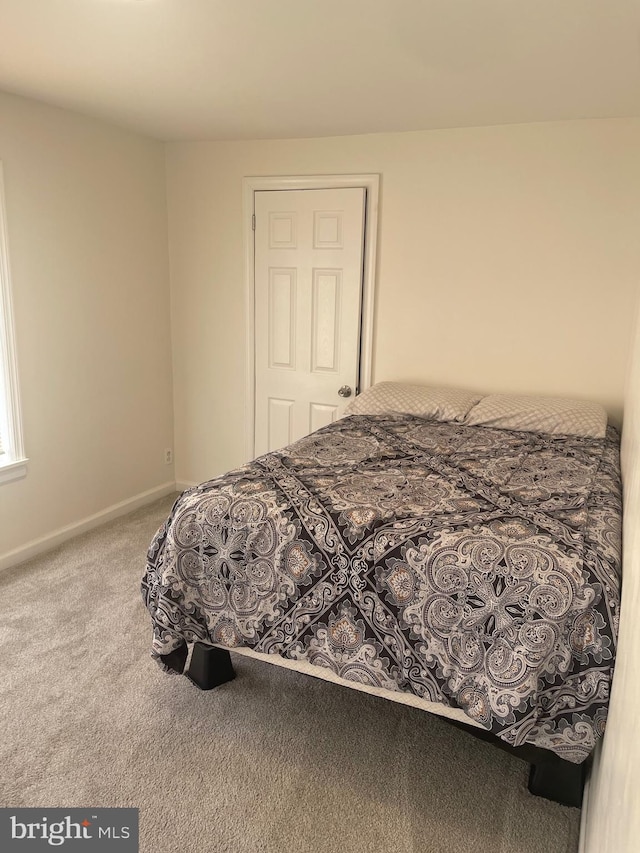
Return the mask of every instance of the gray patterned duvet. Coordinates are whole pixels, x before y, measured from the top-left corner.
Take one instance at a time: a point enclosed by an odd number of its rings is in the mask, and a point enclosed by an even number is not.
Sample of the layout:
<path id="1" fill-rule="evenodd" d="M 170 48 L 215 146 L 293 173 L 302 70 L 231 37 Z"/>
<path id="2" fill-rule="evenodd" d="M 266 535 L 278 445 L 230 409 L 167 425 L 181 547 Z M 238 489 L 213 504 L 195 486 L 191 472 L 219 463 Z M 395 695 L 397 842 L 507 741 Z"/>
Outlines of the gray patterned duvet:
<path id="1" fill-rule="evenodd" d="M 587 758 L 604 729 L 614 660 L 620 592 L 620 486 L 618 436 L 610 427 L 605 439 L 547 435 L 459 425 L 397 415 L 347 417 L 286 448 L 183 493 L 151 544 L 142 592 L 153 621 L 152 655 L 171 669 L 184 665 L 185 642 L 202 641 L 229 648 L 242 647 L 328 668 L 346 680 L 416 695 L 458 709 L 514 747 L 530 742 L 577 763 Z"/>

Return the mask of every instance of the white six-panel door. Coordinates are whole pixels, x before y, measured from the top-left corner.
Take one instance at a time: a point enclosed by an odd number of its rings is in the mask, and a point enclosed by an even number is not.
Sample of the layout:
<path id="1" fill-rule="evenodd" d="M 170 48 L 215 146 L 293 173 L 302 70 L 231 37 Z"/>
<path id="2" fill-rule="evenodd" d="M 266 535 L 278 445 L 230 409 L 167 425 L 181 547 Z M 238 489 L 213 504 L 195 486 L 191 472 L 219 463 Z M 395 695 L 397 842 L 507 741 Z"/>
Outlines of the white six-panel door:
<path id="1" fill-rule="evenodd" d="M 359 367 L 365 196 L 364 188 L 281 191 L 257 191 L 255 195 L 255 455 L 279 448 L 329 423 L 342 414 L 349 399 L 338 392 L 355 394 Z"/>

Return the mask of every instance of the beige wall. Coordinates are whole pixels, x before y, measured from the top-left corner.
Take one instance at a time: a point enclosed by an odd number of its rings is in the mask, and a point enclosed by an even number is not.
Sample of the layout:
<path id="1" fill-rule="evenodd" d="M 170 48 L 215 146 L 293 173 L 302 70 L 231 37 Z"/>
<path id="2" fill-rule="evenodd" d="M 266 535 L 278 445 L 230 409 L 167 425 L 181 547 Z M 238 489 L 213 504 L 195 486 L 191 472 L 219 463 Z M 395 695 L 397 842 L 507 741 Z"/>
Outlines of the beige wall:
<path id="1" fill-rule="evenodd" d="M 631 331 L 633 299 L 640 263 L 637 235 L 640 229 L 640 119 L 567 122 L 324 139 L 214 143 L 174 143 L 167 148 L 177 479 L 196 482 L 244 462 L 244 407 L 245 353 L 241 196 L 243 176 L 368 172 L 381 173 L 381 192 L 374 378 L 422 381 L 491 390 L 564 394 L 600 400 L 618 421 L 622 410 L 624 373 Z"/>
<path id="2" fill-rule="evenodd" d="M 26 451 L 30 459 L 28 475 L 22 480 L 0 485 L 0 556 L 172 479 L 174 470 L 164 464 L 163 450 L 173 443 L 164 146 L 74 114 L 10 96 L 0 95 L 0 158 L 3 162 Z"/>
<path id="3" fill-rule="evenodd" d="M 617 657 L 606 731 L 601 751 L 596 751 L 594 766 L 589 785 L 583 824 L 584 853 L 635 853 L 640 835 L 640 810 L 638 806 L 638 792 L 640 788 L 640 716 L 638 712 L 640 701 L 640 632 L 637 619 L 640 605 L 640 309 L 637 313 L 635 341 L 631 352 L 624 411 L 624 426 L 621 458 L 624 488 L 624 514 L 623 525 L 624 577 Z"/>
<path id="4" fill-rule="evenodd" d="M 27 453 L 31 460 L 27 479 L 0 486 L 0 555 L 173 479 L 173 468 L 163 464 L 163 448 L 172 446 L 174 423 L 178 481 L 199 481 L 244 462 L 245 327 L 242 234 L 242 176 L 380 172 L 381 191 L 374 376 L 495 390 L 574 394 L 601 400 L 619 420 L 640 254 L 637 238 L 640 221 L 640 120 L 603 120 L 324 139 L 167 145 L 166 191 L 162 145 L 64 111 L 5 95 L 0 96 L 0 157 L 4 165 Z M 175 416 L 172 422 L 170 327 L 168 302 L 166 200 L 168 204 Z"/>

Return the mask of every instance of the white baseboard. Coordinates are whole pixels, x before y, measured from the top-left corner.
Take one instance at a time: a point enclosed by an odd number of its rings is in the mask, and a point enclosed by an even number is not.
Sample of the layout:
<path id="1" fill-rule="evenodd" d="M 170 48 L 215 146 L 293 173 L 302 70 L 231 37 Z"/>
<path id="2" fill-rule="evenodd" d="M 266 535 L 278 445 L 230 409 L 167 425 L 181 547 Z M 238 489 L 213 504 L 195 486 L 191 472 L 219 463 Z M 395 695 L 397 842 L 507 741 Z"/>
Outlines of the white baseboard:
<path id="1" fill-rule="evenodd" d="M 196 486 L 200 484 L 196 482 L 184 481 L 177 481 L 175 485 L 177 491 L 182 491 L 191 488 Z"/>
<path id="2" fill-rule="evenodd" d="M 109 507 L 102 511 L 59 529 L 45 536 L 30 542 L 18 548 L 0 555 L 0 571 L 5 570 L 51 549 L 67 540 L 161 498 L 174 492 L 180 488 L 173 480 Z"/>
<path id="3" fill-rule="evenodd" d="M 591 791 L 595 789 L 597 794 L 597 787 L 603 741 L 599 740 L 594 750 L 592 760 L 585 783 L 582 805 L 578 853 L 587 853 L 587 848 L 593 845 L 588 845 L 587 830 L 589 823 L 589 817 L 590 797 Z"/>
<path id="4" fill-rule="evenodd" d="M 588 809 L 589 797 L 590 778 L 588 777 L 585 782 L 582 805 L 580 824 L 579 846 L 578 853 L 586 853 L 586 833 Z"/>

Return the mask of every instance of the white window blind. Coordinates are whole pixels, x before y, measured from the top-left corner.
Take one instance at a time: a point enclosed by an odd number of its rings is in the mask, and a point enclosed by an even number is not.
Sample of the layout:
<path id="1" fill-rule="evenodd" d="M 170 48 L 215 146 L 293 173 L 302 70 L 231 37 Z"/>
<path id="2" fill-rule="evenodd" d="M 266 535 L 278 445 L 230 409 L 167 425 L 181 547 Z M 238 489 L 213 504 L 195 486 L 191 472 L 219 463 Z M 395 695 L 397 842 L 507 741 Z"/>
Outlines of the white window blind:
<path id="1" fill-rule="evenodd" d="M 0 163 L 0 483 L 19 478 L 26 474 L 26 460 L 23 443 L 18 378 L 18 372 L 10 273 L 7 224 L 2 163 Z"/>

